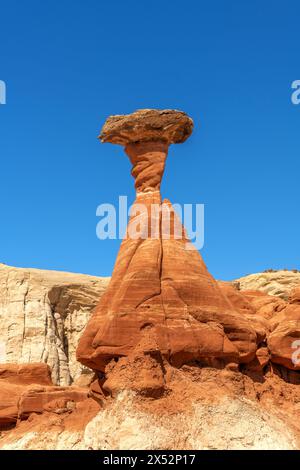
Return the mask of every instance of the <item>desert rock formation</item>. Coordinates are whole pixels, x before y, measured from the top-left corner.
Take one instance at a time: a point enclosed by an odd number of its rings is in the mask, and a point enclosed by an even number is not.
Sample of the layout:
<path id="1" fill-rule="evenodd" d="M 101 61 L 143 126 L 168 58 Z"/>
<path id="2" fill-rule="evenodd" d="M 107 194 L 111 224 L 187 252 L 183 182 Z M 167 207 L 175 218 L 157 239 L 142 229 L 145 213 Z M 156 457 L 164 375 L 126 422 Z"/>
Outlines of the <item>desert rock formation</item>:
<path id="1" fill-rule="evenodd" d="M 100 137 L 102 141 L 125 145 L 125 151 L 132 164 L 132 174 L 135 179 L 136 199 L 128 226 L 127 235 L 122 242 L 110 283 L 80 340 L 77 352 L 78 360 L 86 366 L 108 376 L 103 388 L 116 394 L 116 383 L 121 389 L 120 370 L 125 368 L 133 370 L 136 377 L 137 370 L 142 370 L 141 377 L 126 381 L 138 384 L 145 392 L 156 393 L 163 389 L 168 364 L 178 367 L 193 360 L 201 360 L 208 363 L 212 361 L 247 363 L 254 359 L 258 343 L 258 335 L 248 318 L 240 316 L 208 271 L 198 251 L 192 247 L 169 201 L 161 199 L 160 185 L 170 144 L 184 142 L 194 128 L 191 119 L 182 112 L 170 111 L 142 110 L 127 116 L 110 117 L 104 126 Z M 120 360 L 115 367 L 115 380 L 112 380 L 111 361 Z M 154 380 L 144 371 L 156 368 L 156 376 Z M 140 228 L 139 236 L 131 236 L 138 223 Z M 136 367 L 138 363 L 145 363 L 145 367 Z M 144 212 L 139 211 L 141 206 L 145 208 Z M 157 230 L 153 236 L 153 226 Z M 159 211 L 153 212 L 154 206 Z"/>
<path id="2" fill-rule="evenodd" d="M 300 272 L 295 270 L 294 271 L 282 270 L 271 270 L 261 273 L 252 274 L 240 278 L 235 281 L 237 283 L 240 290 L 255 290 L 260 291 L 276 296 L 283 298 L 285 300 L 287 300 L 289 296 L 291 290 L 300 284 Z"/>
<path id="3" fill-rule="evenodd" d="M 61 413 L 71 411 L 75 408 L 77 403 L 88 399 L 88 390 L 85 388 L 73 387 L 62 387 L 54 386 L 51 380 L 50 369 L 45 363 L 32 363 L 30 364 L 10 364 L 0 365 L 0 429 L 6 429 L 16 425 L 17 421 L 26 419 L 34 413 L 41 414 L 46 411 L 50 412 Z"/>
<path id="4" fill-rule="evenodd" d="M 152 356 L 122 358 L 115 364 L 111 364 L 106 369 L 108 395 L 94 382 L 90 389 L 86 386 L 59 387 L 52 383 L 50 366 L 40 363 L 0 364 L 0 449 L 134 449 L 138 448 L 219 449 L 229 448 L 258 449 L 291 449 L 300 448 L 300 407 L 300 373 L 286 359 L 292 350 L 286 351 L 286 330 L 295 319 L 299 290 L 285 286 L 290 301 L 258 291 L 239 291 L 236 283 L 218 282 L 219 287 L 241 317 L 246 316 L 251 322 L 261 342 L 254 360 L 246 364 L 228 364 L 225 368 L 216 362 L 210 366 L 193 361 L 188 365 L 169 368 L 166 387 L 164 374 L 152 365 Z M 43 302 L 45 295 L 45 286 L 54 285 L 62 289 L 66 282 L 74 286 L 77 278 L 77 289 L 68 291 L 72 303 L 78 299 L 78 291 L 86 296 L 84 286 L 89 285 L 94 295 L 89 290 L 89 296 L 96 299 L 103 286 L 108 280 L 100 278 L 98 283 L 86 276 L 33 270 L 35 282 L 39 279 L 44 281 L 35 285 L 35 296 Z M 6 311 L 12 311 L 18 296 L 16 283 L 9 283 L 5 292 Z M 145 388 L 150 385 L 152 393 L 157 392 L 156 400 L 141 394 L 141 380 Z M 5 270 L 20 276 L 22 270 L 6 266 Z M 30 340 L 31 329 L 24 329 L 24 340 Z M 0 340 L 5 343 L 7 330 L 1 330 Z M 66 359 L 75 364 L 74 350 Z M 40 331 L 39 341 L 43 344 L 46 340 Z M 120 383 L 125 391 L 120 393 Z M 83 330 L 83 322 L 77 326 Z M 22 294 L 22 283 L 18 283 Z M 25 269 L 22 277 L 29 272 Z M 86 311 L 88 317 L 92 314 Z"/>
<path id="5" fill-rule="evenodd" d="M 195 364 L 178 369 L 174 369 L 168 383 L 168 393 L 154 400 L 127 390 L 122 391 L 114 398 L 107 397 L 105 404 L 100 405 L 94 400 L 85 396 L 83 391 L 71 392 L 69 387 L 65 390 L 66 400 L 56 398 L 49 402 L 51 392 L 39 392 L 46 395 L 46 401 L 42 411 L 35 390 L 43 388 L 36 385 L 32 386 L 32 390 L 24 394 L 35 399 L 27 404 L 27 411 L 33 411 L 29 417 L 20 416 L 16 427 L 2 427 L 0 434 L 0 449 L 6 450 L 21 449 L 90 449 L 94 450 L 173 449 L 300 449 L 300 411 L 299 406 L 300 390 L 298 385 L 289 384 L 270 372 L 265 375 L 264 381 L 255 381 L 246 374 L 228 369 L 200 368 Z"/>
<path id="6" fill-rule="evenodd" d="M 136 199 L 111 279 L 72 274 L 13 268 L 0 264 L 0 376 L 0 449 L 300 449 L 300 273 L 283 271 L 260 273 L 229 282 L 216 281 L 209 273 L 199 253 L 193 248 L 170 202 L 161 199 L 160 187 L 170 144 L 184 142 L 192 132 L 193 122 L 184 112 L 170 110 L 140 110 L 130 115 L 110 117 L 104 126 L 100 137 L 102 141 L 123 145 L 132 165 L 132 174 L 135 180 Z"/>

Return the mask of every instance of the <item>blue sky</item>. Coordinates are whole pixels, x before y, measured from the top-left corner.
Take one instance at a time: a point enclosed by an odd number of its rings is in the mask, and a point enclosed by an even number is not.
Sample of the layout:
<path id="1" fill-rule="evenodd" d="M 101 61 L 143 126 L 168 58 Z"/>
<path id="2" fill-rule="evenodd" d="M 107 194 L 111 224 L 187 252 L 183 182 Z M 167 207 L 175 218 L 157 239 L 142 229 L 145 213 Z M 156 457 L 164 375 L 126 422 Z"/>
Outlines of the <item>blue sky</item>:
<path id="1" fill-rule="evenodd" d="M 10 265 L 62 270 L 110 276 L 119 247 L 119 241 L 101 241 L 96 238 L 96 207 L 103 202 L 117 203 L 119 195 L 127 195 L 132 203 L 134 194 L 129 162 L 121 147 L 99 143 L 96 137 L 107 115 L 128 113 L 140 108 L 175 108 L 185 110 L 195 121 L 195 131 L 184 145 L 171 146 L 162 188 L 163 195 L 175 203 L 205 203 L 205 244 L 202 254 L 209 269 L 217 278 L 229 279 L 270 268 L 300 268 L 299 249 L 300 221 L 299 212 L 300 128 L 300 107 L 291 103 L 291 83 L 300 78 L 299 45 L 300 4 L 296 1 L 237 1 L 165 0 L 139 1 L 63 0 L 59 2 L 10 0 L 1 2 L 0 57 L 0 78 L 7 84 L 7 104 L 0 107 L 0 141 L 1 173 L 0 196 L 0 261 Z"/>

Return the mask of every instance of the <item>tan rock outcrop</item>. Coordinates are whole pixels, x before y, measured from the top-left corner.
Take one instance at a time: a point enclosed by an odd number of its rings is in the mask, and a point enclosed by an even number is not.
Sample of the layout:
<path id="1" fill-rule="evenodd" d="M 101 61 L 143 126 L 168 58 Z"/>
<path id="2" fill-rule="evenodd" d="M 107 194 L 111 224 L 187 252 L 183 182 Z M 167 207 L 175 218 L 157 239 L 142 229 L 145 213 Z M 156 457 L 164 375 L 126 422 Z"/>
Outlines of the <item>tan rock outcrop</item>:
<path id="1" fill-rule="evenodd" d="M 238 284 L 240 290 L 257 290 L 269 294 L 280 297 L 285 300 L 288 300 L 291 290 L 300 284 L 300 272 L 296 271 L 278 270 L 278 271 L 265 272 L 261 273 L 253 274 L 239 278 L 234 282 Z"/>
<path id="2" fill-rule="evenodd" d="M 89 372 L 76 361 L 75 352 L 80 334 L 89 318 L 91 311 L 97 303 L 105 289 L 108 282 L 107 278 L 98 278 L 84 275 L 42 270 L 15 268 L 0 264 L 0 363 L 17 363 L 46 362 L 50 367 L 54 384 L 68 385 L 78 378 L 85 372 Z"/>

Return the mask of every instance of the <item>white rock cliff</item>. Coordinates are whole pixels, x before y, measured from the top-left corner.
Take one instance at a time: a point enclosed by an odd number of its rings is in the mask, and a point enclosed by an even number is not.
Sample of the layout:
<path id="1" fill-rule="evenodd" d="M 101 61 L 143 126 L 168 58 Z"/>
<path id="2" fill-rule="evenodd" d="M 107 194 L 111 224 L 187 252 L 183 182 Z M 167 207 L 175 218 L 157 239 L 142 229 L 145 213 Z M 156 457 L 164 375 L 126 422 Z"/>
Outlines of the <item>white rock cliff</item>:
<path id="1" fill-rule="evenodd" d="M 43 270 L 14 268 L 0 263 L 0 363 L 20 363 L 45 362 L 51 367 L 53 383 L 65 386 L 82 379 L 82 375 L 91 373 L 76 361 L 75 352 L 79 337 L 94 307 L 103 293 L 109 281 L 109 278 L 101 278 L 85 275 Z"/>

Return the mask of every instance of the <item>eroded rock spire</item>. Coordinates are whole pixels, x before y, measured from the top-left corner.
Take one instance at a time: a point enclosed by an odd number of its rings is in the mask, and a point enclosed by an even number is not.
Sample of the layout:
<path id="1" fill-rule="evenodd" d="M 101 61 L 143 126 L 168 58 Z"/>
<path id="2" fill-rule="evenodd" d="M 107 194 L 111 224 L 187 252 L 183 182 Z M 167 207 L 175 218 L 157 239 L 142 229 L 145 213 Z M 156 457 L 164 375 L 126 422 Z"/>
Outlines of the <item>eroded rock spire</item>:
<path id="1" fill-rule="evenodd" d="M 258 334 L 248 320 L 236 312 L 228 298 L 223 294 L 213 277 L 209 273 L 198 251 L 193 249 L 169 201 L 161 202 L 160 185 L 170 144 L 184 142 L 192 132 L 193 122 L 184 112 L 169 110 L 140 110 L 130 115 L 109 117 L 104 125 L 100 137 L 101 141 L 123 145 L 130 159 L 137 193 L 134 208 L 141 203 L 147 208 L 143 216 L 136 216 L 134 209 L 128 225 L 127 234 L 121 245 L 109 286 L 82 335 L 77 352 L 78 360 L 87 366 L 105 375 L 104 388 L 112 394 L 123 388 L 132 388 L 155 395 L 165 389 L 169 367 L 179 367 L 192 361 L 208 364 L 245 363 L 254 359 L 257 347 Z M 166 210 L 173 222 L 170 232 L 166 236 L 162 215 Z M 132 238 L 130 234 L 137 217 L 144 237 Z M 158 224 L 158 233 L 153 237 L 149 231 L 156 217 Z M 182 237 L 175 236 L 174 221 L 180 226 Z M 159 207 L 159 213 L 152 211 L 154 205 Z"/>

